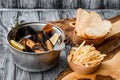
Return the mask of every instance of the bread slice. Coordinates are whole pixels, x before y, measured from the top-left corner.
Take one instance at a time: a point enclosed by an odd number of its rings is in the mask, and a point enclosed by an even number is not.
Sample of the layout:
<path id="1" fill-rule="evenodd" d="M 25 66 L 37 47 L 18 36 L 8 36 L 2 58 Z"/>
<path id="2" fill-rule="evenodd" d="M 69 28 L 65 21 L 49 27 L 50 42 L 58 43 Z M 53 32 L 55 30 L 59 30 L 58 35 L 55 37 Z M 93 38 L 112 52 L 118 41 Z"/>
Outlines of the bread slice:
<path id="1" fill-rule="evenodd" d="M 90 14 L 86 24 L 83 28 L 84 28 L 83 30 L 82 28 L 82 34 L 84 34 L 83 38 L 85 39 L 89 39 L 89 37 L 85 34 L 84 30 L 85 31 L 85 28 L 90 27 L 93 27 L 97 25 L 102 22 L 102 18 L 101 17 L 97 12 L 93 11 L 88 14 Z"/>
<path id="2" fill-rule="evenodd" d="M 77 10 L 76 19 L 76 23 L 75 27 L 76 25 L 75 30 L 76 31 L 78 36 L 84 36 L 82 33 L 83 28 L 86 24 L 88 20 L 89 16 L 89 13 L 87 11 L 80 8 L 78 9 Z"/>
<path id="3" fill-rule="evenodd" d="M 101 17 L 97 12 L 93 11 L 91 12 L 90 13 L 90 21 L 89 26 L 93 26 L 102 22 L 102 18 Z"/>
<path id="4" fill-rule="evenodd" d="M 112 27 L 112 25 L 110 21 L 105 20 L 100 23 L 93 26 L 92 26 L 85 28 L 84 32 L 85 34 L 88 38 L 89 39 L 96 39 L 104 37 L 109 33 Z"/>
<path id="5" fill-rule="evenodd" d="M 76 19 L 76 23 L 75 27 L 76 25 L 75 30 L 77 34 L 77 35 L 84 39 L 96 39 L 105 37 L 110 31 L 110 30 L 112 26 L 111 22 L 106 20 L 103 21 L 101 17 L 98 13 L 93 11 L 91 12 L 90 13 L 85 10 L 84 10 L 80 8 L 77 10 Z"/>
<path id="6" fill-rule="evenodd" d="M 84 29 L 91 26 L 95 26 L 94 25 L 99 23 L 102 22 L 102 17 L 101 19 L 100 15 L 93 11 L 94 12 L 90 12 L 90 13 L 83 9 L 79 8 L 77 11 L 76 20 L 76 28 L 75 29 L 77 33 L 77 35 L 81 37 L 82 38 L 87 39 L 87 37 L 84 32 Z"/>

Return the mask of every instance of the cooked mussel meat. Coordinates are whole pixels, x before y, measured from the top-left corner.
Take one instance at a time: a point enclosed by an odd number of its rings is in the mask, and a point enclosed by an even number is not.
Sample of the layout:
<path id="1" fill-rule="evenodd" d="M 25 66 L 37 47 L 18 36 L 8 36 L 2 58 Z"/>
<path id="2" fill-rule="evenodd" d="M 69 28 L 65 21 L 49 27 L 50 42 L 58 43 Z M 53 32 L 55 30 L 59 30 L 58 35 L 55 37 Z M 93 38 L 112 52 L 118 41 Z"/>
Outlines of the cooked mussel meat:
<path id="1" fill-rule="evenodd" d="M 45 42 L 48 49 L 48 50 L 52 50 L 53 49 L 53 45 L 50 40 L 46 40 L 46 42 Z"/>
<path id="2" fill-rule="evenodd" d="M 46 36 L 50 38 L 52 35 L 52 33 L 51 33 L 53 29 L 52 26 L 52 24 L 48 23 L 50 24 L 46 24 L 43 28 L 42 31 L 46 33 L 44 34 L 48 35 Z"/>

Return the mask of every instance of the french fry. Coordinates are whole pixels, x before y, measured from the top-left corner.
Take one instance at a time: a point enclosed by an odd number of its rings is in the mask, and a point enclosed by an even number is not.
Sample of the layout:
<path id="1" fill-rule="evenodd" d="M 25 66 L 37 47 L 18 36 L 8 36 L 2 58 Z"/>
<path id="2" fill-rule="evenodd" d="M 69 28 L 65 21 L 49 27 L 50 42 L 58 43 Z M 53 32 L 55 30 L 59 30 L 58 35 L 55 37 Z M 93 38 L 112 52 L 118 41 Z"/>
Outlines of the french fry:
<path id="1" fill-rule="evenodd" d="M 75 53 L 78 53 L 80 49 L 85 43 L 85 41 L 83 41 L 81 45 L 76 49 Z"/>
<path id="2" fill-rule="evenodd" d="M 82 65 L 81 64 L 87 67 L 90 67 L 91 65 L 91 67 L 96 65 L 103 60 L 106 55 L 105 54 L 101 54 L 100 52 L 95 49 L 96 48 L 92 46 L 94 45 L 83 45 L 85 44 L 85 40 L 78 48 L 74 47 L 72 49 L 70 52 L 69 56 L 68 57 L 68 62 L 72 61 L 74 63 L 78 65 Z"/>
<path id="3" fill-rule="evenodd" d="M 77 57 L 79 54 L 79 52 L 81 48 L 85 43 L 85 41 L 83 41 L 81 45 L 77 48 L 75 52 L 74 52 L 76 55 Z M 76 57 L 72 58 L 75 60 L 72 61 L 75 61 Z"/>

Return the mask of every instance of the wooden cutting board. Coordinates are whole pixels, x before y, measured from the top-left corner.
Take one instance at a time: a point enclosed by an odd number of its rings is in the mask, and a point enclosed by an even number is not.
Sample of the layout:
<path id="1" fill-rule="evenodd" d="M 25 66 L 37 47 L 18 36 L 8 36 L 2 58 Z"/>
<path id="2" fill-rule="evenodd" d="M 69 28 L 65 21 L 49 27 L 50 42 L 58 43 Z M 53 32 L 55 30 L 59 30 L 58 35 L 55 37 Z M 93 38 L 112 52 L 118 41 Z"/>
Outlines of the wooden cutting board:
<path id="1" fill-rule="evenodd" d="M 120 80 L 120 67 L 119 69 L 120 63 L 120 15 L 119 15 L 113 18 L 109 19 L 112 23 L 113 26 L 112 29 L 111 33 L 109 34 L 103 43 L 99 46 L 96 48 L 99 50 L 103 53 L 107 54 L 107 57 L 106 55 L 105 59 L 100 68 L 97 72 L 90 74 L 87 75 L 79 74 L 73 71 L 69 68 L 60 73 L 56 79 L 57 80 L 96 80 L 95 77 L 96 79 L 96 75 L 103 75 L 103 77 L 107 77 L 107 79 L 100 79 L 103 80 L 112 80 L 113 77 L 116 80 Z M 74 19 L 66 19 L 58 21 L 54 22 L 51 22 L 57 25 L 64 31 L 66 38 L 66 43 L 69 43 L 67 44 L 72 45 L 72 41 L 71 36 L 72 38 L 74 28 L 70 26 L 69 27 L 69 22 L 72 22 L 76 20 Z M 89 78 L 87 79 L 84 78 Z"/>
<path id="2" fill-rule="evenodd" d="M 75 18 L 71 18 L 67 19 L 68 18 L 64 19 L 58 21 L 50 22 L 58 26 L 64 31 L 66 39 L 65 42 L 70 45 L 73 46 L 74 45 L 72 41 L 73 36 L 74 32 L 73 34 L 74 28 L 75 27 L 70 26 L 69 23 L 71 22 L 75 22 Z M 115 34 L 120 32 L 120 26 L 119 28 L 120 19 L 120 15 L 114 17 L 110 19 L 109 19 L 113 24 L 112 30 L 111 30 L 110 34 L 105 38 L 107 38 Z"/>
<path id="3" fill-rule="evenodd" d="M 69 73 L 60 80 L 75 80 L 76 80 L 85 78 L 93 80 L 95 80 L 96 75 L 100 74 L 101 75 L 105 75 L 103 76 L 107 75 L 106 76 L 108 75 L 117 80 L 119 80 L 120 78 L 120 67 L 119 69 L 120 65 L 120 52 L 118 52 L 113 58 L 102 63 L 102 64 L 99 70 L 96 72 L 92 74 L 85 75 L 76 73 L 77 72 L 71 72 Z M 61 79 L 57 79 L 59 80 Z"/>

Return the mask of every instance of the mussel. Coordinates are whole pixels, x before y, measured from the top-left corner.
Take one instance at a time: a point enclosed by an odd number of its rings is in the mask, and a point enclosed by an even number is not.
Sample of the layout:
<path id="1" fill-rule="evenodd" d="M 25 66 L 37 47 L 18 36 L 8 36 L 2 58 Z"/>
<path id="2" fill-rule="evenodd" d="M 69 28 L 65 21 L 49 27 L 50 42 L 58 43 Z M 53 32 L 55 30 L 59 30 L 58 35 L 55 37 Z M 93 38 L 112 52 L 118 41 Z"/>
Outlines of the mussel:
<path id="1" fill-rule="evenodd" d="M 48 23 L 50 24 L 46 24 L 43 28 L 42 31 L 45 33 L 48 38 L 50 38 L 52 36 L 52 32 L 53 28 L 52 29 L 52 24 Z"/>
<path id="2" fill-rule="evenodd" d="M 26 48 L 22 51 L 25 51 L 39 53 L 42 51 L 46 51 L 51 50 L 59 46 L 60 40 L 61 42 L 60 38 L 60 35 L 56 33 L 53 34 L 52 30 L 53 32 L 52 25 L 50 24 L 46 24 L 48 25 L 45 25 L 41 31 L 36 31 L 29 26 L 21 27 L 16 28 L 15 33 L 15 39 L 14 37 L 15 41 L 16 41 L 25 47 Z"/>
<path id="3" fill-rule="evenodd" d="M 50 40 L 46 40 L 46 42 L 45 43 L 48 49 L 48 50 L 52 50 L 53 49 L 53 45 L 51 41 Z"/>
<path id="4" fill-rule="evenodd" d="M 28 26 L 26 27 L 22 27 L 18 28 L 16 33 L 15 36 L 15 40 L 18 41 L 24 37 L 28 35 L 31 35 L 36 34 L 36 31 L 30 27 Z"/>
<path id="5" fill-rule="evenodd" d="M 47 37 L 45 32 L 43 31 L 41 31 L 37 33 L 37 35 L 38 39 L 42 46 L 45 50 L 48 50 L 46 43 L 45 45 L 46 41 L 50 38 Z"/>
<path id="6" fill-rule="evenodd" d="M 32 50 L 37 53 L 39 53 L 43 51 L 45 51 L 45 50 L 40 43 L 36 43 L 33 47 Z"/>

